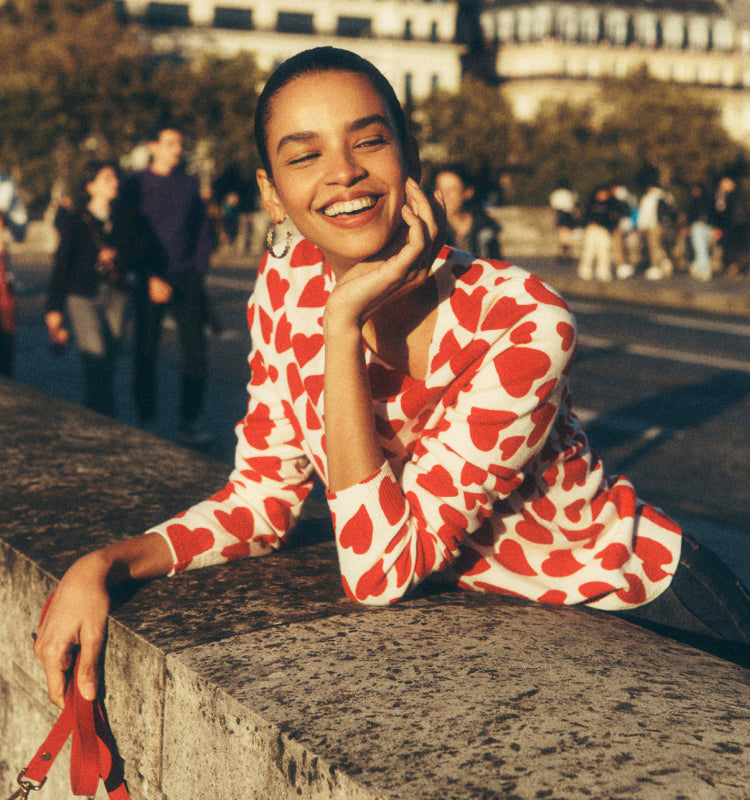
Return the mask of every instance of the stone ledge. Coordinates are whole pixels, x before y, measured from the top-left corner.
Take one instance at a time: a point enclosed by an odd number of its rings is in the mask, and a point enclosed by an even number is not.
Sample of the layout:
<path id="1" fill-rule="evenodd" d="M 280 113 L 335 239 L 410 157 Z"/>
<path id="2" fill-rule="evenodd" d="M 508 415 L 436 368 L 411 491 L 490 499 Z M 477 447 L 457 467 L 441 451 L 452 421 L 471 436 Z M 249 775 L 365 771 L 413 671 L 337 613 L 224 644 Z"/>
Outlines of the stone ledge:
<path id="1" fill-rule="evenodd" d="M 749 671 L 602 613 L 539 606 L 512 599 L 429 588 L 405 603 L 384 609 L 361 609 L 343 598 L 330 529 L 313 506 L 292 548 L 274 555 L 153 582 L 138 589 L 115 610 L 110 621 L 106 663 L 106 704 L 134 800 L 337 798 L 343 800 L 525 798 L 746 798 L 750 777 Z M 78 553 L 143 529 L 223 484 L 226 466 L 12 382 L 0 381 L 0 432 L 4 455 L 0 488 L 0 635 L 8 654 L 0 663 L 0 797 L 11 792 L 17 771 L 28 761 L 55 718 L 28 638 L 47 594 Z M 65 752 L 40 797 L 70 798 Z"/>

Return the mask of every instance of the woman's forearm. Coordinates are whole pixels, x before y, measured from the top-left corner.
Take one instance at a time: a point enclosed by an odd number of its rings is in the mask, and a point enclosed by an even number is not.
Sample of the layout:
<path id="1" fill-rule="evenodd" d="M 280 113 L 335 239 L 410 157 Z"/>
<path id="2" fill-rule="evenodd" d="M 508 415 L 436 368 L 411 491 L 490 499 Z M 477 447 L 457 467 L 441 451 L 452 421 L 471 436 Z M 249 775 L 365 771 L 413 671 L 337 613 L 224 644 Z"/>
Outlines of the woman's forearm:
<path id="1" fill-rule="evenodd" d="M 83 556 L 66 571 L 49 602 L 46 614 L 40 624 L 34 650 L 46 670 L 50 699 L 62 708 L 67 672 L 72 664 L 76 648 L 80 648 L 79 671 L 79 687 L 84 697 L 91 700 L 95 697 L 98 689 L 98 662 L 104 640 L 110 603 L 109 591 L 117 584 L 132 580 L 141 580 L 166 574 L 171 568 L 171 557 L 168 545 L 159 534 L 150 534 L 111 545 Z"/>
<path id="2" fill-rule="evenodd" d="M 384 457 L 378 441 L 374 422 L 373 405 L 366 370 L 361 331 L 356 324 L 339 324 L 327 318 L 325 327 L 326 343 L 326 359 L 324 379 L 324 404 L 326 447 L 328 470 L 328 487 L 331 492 L 340 491 L 353 485 L 373 474 L 383 463 Z"/>

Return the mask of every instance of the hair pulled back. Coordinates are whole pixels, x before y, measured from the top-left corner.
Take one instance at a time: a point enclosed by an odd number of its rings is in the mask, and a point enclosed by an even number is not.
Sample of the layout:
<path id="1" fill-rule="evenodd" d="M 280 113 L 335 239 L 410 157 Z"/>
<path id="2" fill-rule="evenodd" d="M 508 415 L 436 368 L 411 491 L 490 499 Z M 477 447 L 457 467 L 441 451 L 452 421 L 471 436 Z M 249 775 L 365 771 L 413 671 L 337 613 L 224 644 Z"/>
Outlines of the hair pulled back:
<path id="1" fill-rule="evenodd" d="M 383 100 L 395 126 L 394 133 L 404 154 L 407 152 L 407 126 L 403 110 L 390 83 L 372 63 L 350 51 L 329 46 L 323 46 L 302 51 L 283 62 L 272 74 L 265 85 L 258 99 L 254 121 L 254 133 L 258 152 L 264 169 L 271 175 L 271 170 L 266 133 L 271 114 L 271 106 L 274 96 L 282 89 L 298 77 L 325 72 L 350 72 L 364 76 Z"/>

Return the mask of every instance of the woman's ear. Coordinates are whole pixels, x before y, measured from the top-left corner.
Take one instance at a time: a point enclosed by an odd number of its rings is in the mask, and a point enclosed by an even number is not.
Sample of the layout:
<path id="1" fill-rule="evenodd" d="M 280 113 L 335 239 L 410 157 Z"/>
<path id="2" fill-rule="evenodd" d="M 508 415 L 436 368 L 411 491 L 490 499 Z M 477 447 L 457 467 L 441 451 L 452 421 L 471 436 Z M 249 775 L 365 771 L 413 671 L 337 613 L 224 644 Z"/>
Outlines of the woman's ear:
<path id="1" fill-rule="evenodd" d="M 406 163 L 406 168 L 408 176 L 414 179 L 417 183 L 421 183 L 421 176 L 422 172 L 421 163 L 421 158 L 419 152 L 419 147 L 415 137 L 409 136 L 406 143 L 406 151 L 405 155 Z"/>
<path id="2" fill-rule="evenodd" d="M 286 211 L 273 182 L 265 169 L 258 169 L 256 172 L 256 178 L 259 188 L 261 201 L 264 208 L 273 222 L 280 224 L 284 219 L 286 215 Z"/>

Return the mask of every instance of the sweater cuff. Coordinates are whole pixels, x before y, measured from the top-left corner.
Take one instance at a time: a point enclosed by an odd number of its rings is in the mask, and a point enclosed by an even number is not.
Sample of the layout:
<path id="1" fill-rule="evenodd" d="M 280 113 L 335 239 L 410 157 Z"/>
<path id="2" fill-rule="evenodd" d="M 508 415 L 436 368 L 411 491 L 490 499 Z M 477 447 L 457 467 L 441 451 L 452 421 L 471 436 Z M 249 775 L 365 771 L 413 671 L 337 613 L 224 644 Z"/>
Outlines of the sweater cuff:
<path id="1" fill-rule="evenodd" d="M 380 508 L 388 519 L 397 519 L 403 514 L 404 504 L 404 495 L 387 459 L 379 469 L 358 483 L 337 492 L 326 491 L 326 496 L 331 510 L 335 513 L 336 506 L 347 508 L 356 508 L 362 505 L 369 507 L 371 503 Z"/>

